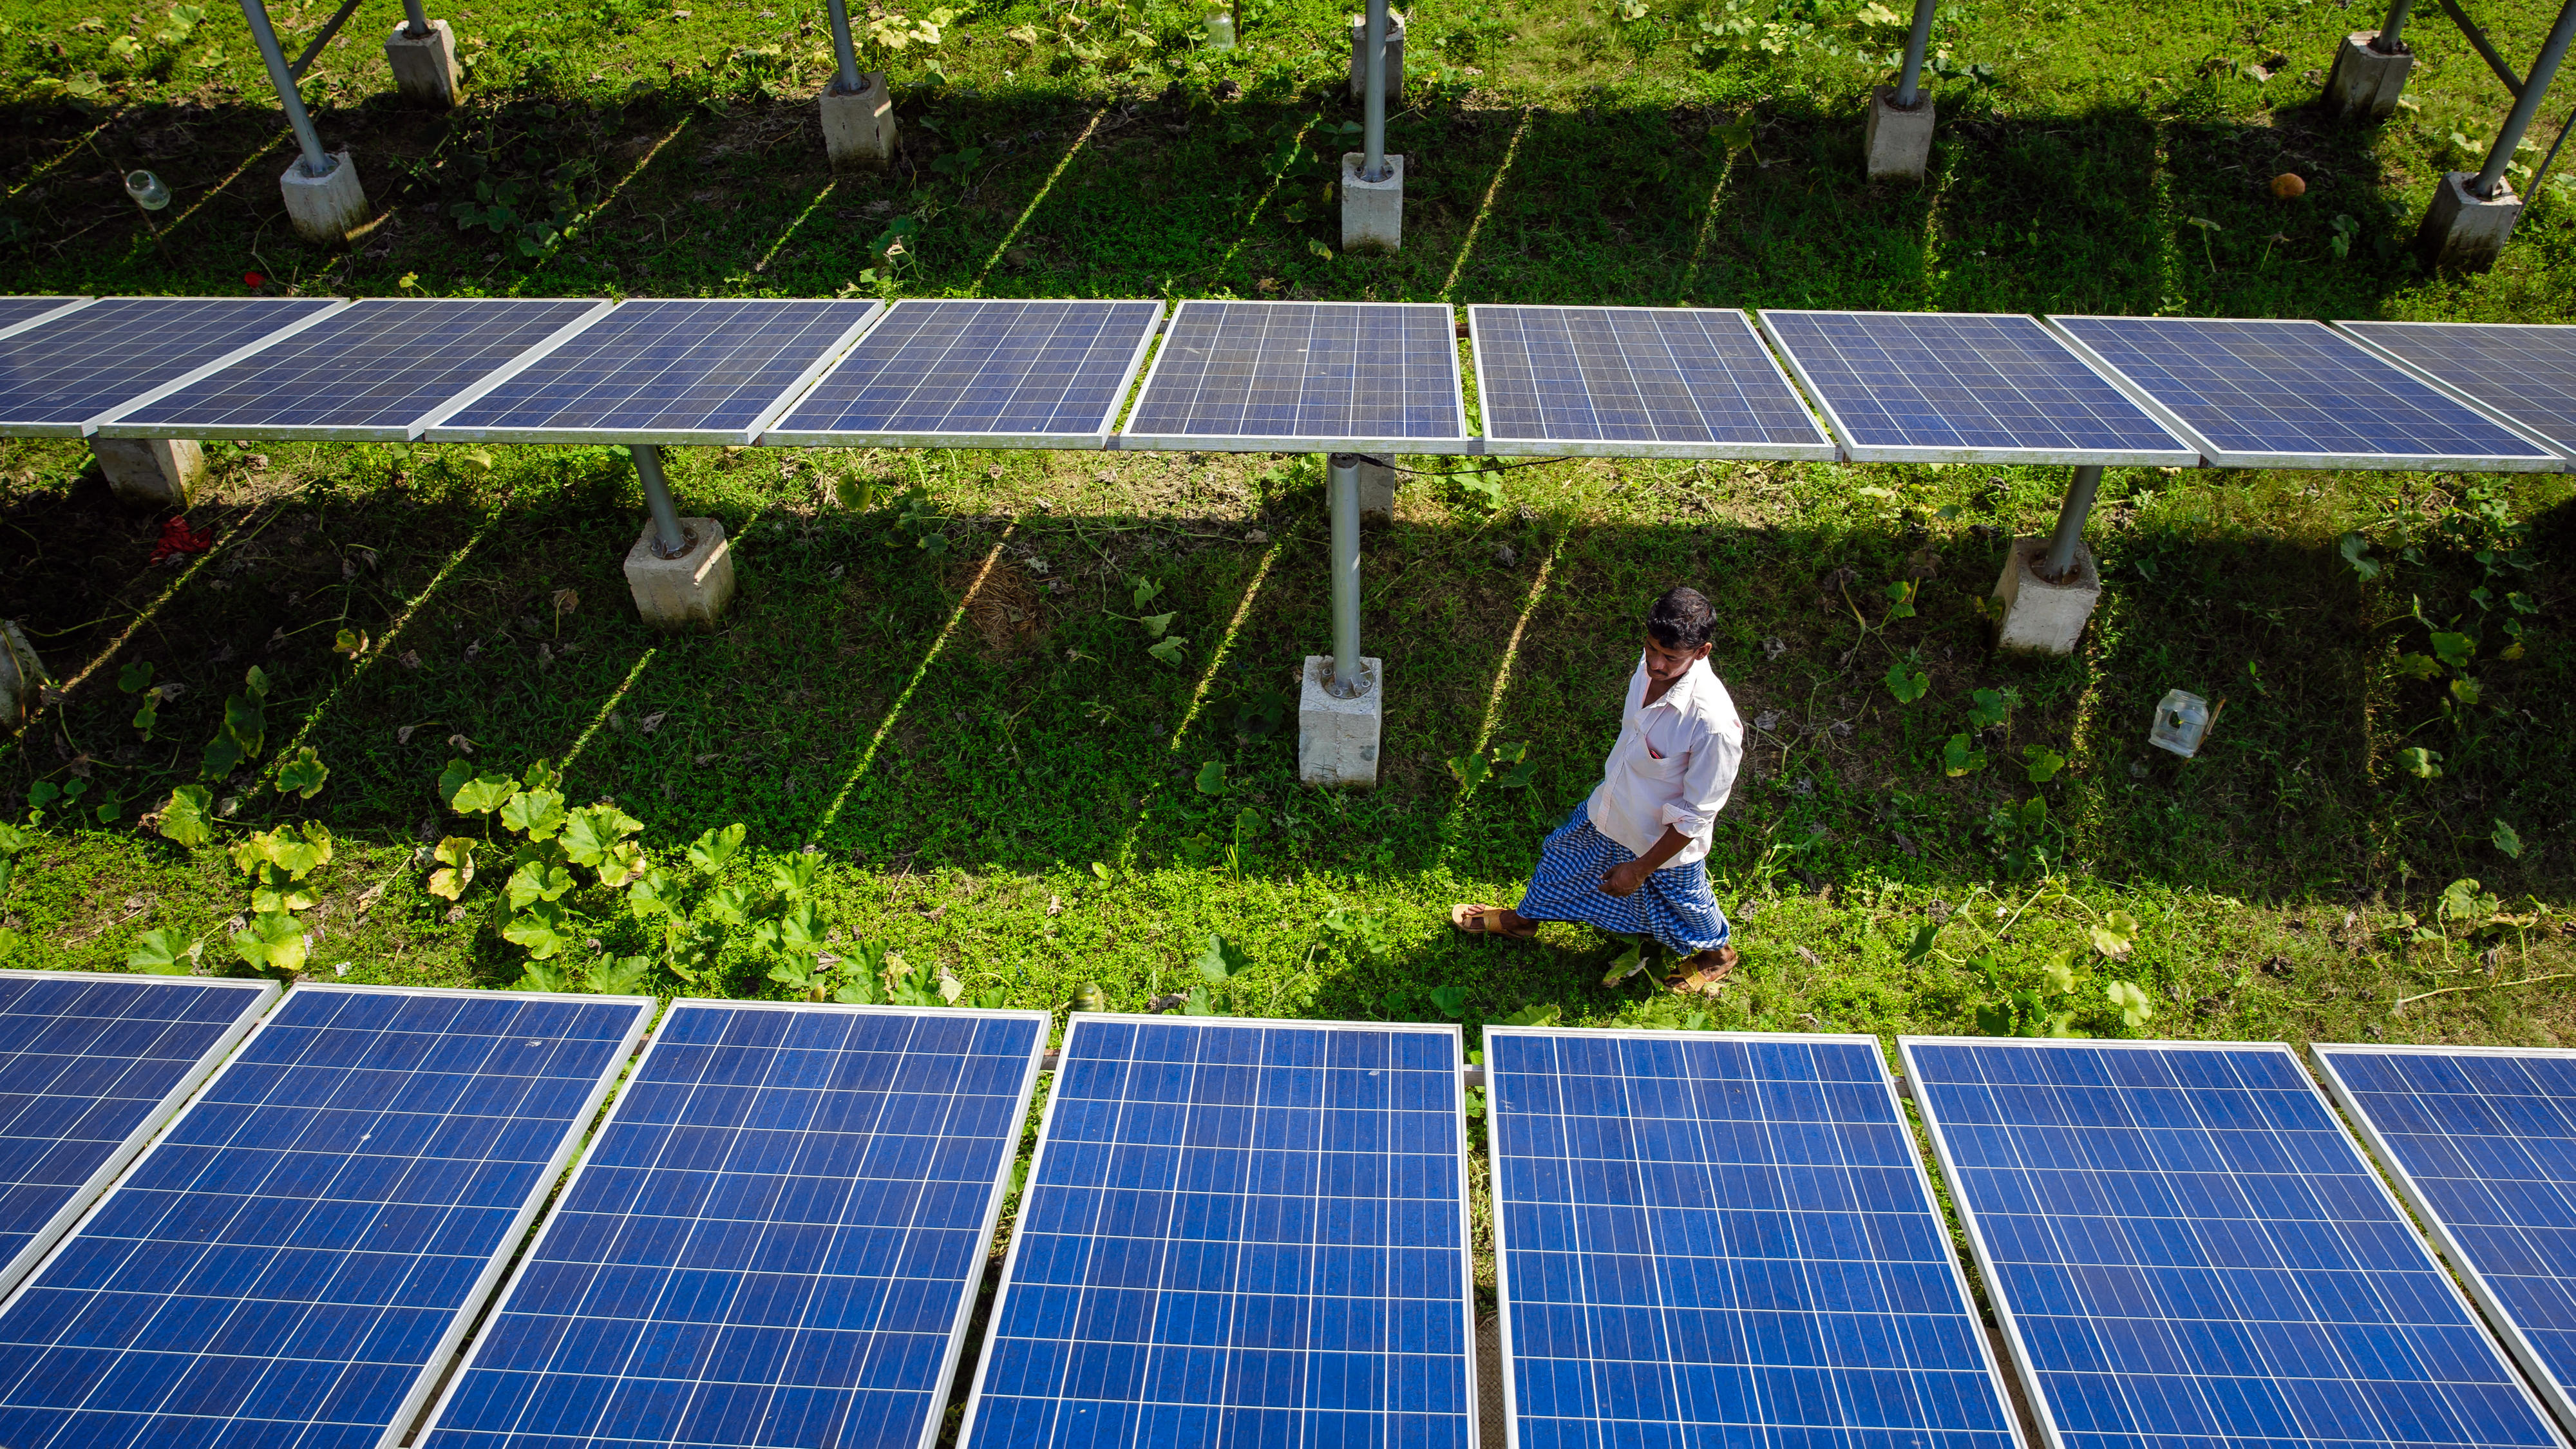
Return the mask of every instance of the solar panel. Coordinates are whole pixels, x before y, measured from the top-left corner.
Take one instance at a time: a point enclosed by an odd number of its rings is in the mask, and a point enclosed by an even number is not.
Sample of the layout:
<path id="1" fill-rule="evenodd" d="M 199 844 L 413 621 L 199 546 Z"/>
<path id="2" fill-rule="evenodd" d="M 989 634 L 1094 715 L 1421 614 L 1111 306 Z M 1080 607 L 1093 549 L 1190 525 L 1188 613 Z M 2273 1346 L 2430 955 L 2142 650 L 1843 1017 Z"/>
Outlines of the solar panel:
<path id="1" fill-rule="evenodd" d="M 1468 308 L 1472 350 L 1487 453 L 1833 460 L 1837 451 L 1740 310 L 1731 309 L 1479 305 Z"/>
<path id="2" fill-rule="evenodd" d="M 1494 1234 L 1508 1400 L 1518 1445 L 1941 1445 L 1953 1449 L 2018 1449 L 2016 1421 L 1874 1037 L 1680 1032 L 1486 1027 L 1494 1186 Z"/>
<path id="3" fill-rule="evenodd" d="M 1810 396 L 1816 399 L 1852 461 L 2159 466 L 2196 466 L 2200 456 L 2035 320 L 2018 314 L 1914 314 L 1764 309 L 1761 322 Z"/>
<path id="4" fill-rule="evenodd" d="M 746 445 L 883 310 L 881 303 L 744 299 L 655 299 L 624 302 L 515 372 L 431 419 L 422 436 L 431 442 L 540 442 Z"/>
<path id="5" fill-rule="evenodd" d="M 301 324 L 308 325 L 350 304 L 328 298 L 107 298 L 54 317 L 0 339 L 0 436 L 84 437 L 99 417 L 153 397 L 221 366 Z"/>
<path id="6" fill-rule="evenodd" d="M 0 1311 L 0 1442 L 12 1449 L 166 1449 L 170 1445 L 318 1449 L 397 1443 L 632 1049 L 654 1003 L 641 998 L 299 984 Z"/>
<path id="7" fill-rule="evenodd" d="M 90 298 L 64 296 L 0 296 L 0 337 L 4 337 L 72 309 L 86 304 Z"/>
<path id="8" fill-rule="evenodd" d="M 514 361 L 531 356 L 612 305 L 595 299 L 389 299 L 362 301 L 147 404 L 122 409 L 99 422 L 100 436 L 133 437 L 409 441 L 442 406 Z"/>
<path id="9" fill-rule="evenodd" d="M 1336 302 L 1243 302 L 1191 300 L 1177 308 L 1118 445 L 1136 450 L 1466 452 L 1474 446 L 1466 431 L 1453 314 L 1446 305 Z"/>
<path id="10" fill-rule="evenodd" d="M 2340 322 L 2332 325 L 2447 392 L 2467 398 L 2512 421 L 2570 459 L 2576 461 L 2576 326 L 2405 322 Z"/>
<path id="11" fill-rule="evenodd" d="M 428 1449 L 483 1449 L 542 1444 L 785 1446 L 860 1444 L 928 1446 L 942 1429 L 947 1392 L 1049 1031 L 1048 1014 L 689 1001 L 675 1003 L 435 1416 Z"/>
<path id="12" fill-rule="evenodd" d="M 1453 1027 L 1081 1015 L 1071 1017 L 960 1440 L 969 1449 L 1068 1449 L 1076 1445 L 1389 1446 L 1460 1449 L 1477 1443 L 1458 1031 Z"/>
<path id="13" fill-rule="evenodd" d="M 2071 1042 L 1901 1037 L 1915 1095 L 2036 1412 L 2057 1449 L 2128 1449 L 2151 1444 L 2394 1446 L 2560 1445 L 2563 1441 L 2284 1044 Z"/>
<path id="14" fill-rule="evenodd" d="M 24 1277 L 278 995 L 276 983 L 14 970 L 0 972 L 0 1297 Z"/>
<path id="15" fill-rule="evenodd" d="M 1163 314 L 1159 301 L 904 300 L 893 304 L 886 317 L 761 437 L 764 445 L 1100 448 L 1105 441 Z"/>
<path id="16" fill-rule="evenodd" d="M 2311 321 L 2057 316 L 2048 321 L 2219 468 L 2548 471 L 2559 467 L 2558 456 L 2474 407 L 2444 394 L 2325 325 Z"/>
<path id="17" fill-rule="evenodd" d="M 2561 1423 L 2576 1430 L 2576 1051 L 2534 1048 L 2317 1046 L 2311 1048 L 2325 1081 L 2460 1274 L 2496 1332 L 2522 1363 Z"/>

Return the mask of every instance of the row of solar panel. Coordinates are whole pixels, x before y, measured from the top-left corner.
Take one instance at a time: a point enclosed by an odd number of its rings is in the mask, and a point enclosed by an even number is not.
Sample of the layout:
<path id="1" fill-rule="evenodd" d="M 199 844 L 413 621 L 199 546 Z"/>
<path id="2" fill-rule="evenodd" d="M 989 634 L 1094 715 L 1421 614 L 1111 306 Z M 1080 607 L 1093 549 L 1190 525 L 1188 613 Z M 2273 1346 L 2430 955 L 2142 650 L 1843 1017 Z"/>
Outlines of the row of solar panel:
<path id="1" fill-rule="evenodd" d="M 2576 326 L 1833 312 L 1730 309 L 1480 306 L 1468 308 L 1484 435 L 1469 435 L 1451 309 L 1438 304 L 1191 301 L 1180 304 L 1122 433 L 1115 426 L 1164 316 L 1157 301 L 799 300 L 437 300 L 0 298 L 0 435 L 383 440 L 1376 451 L 2306 468 L 2548 470 L 2576 466 Z"/>
<path id="2" fill-rule="evenodd" d="M 926 1446 L 938 1438 L 1049 1030 L 1047 1014 L 678 1001 L 635 1061 L 650 999 L 298 985 L 15 971 L 0 982 L 0 1436 L 10 1447 L 367 1445 L 486 1446 Z M 1899 1046 L 2033 1417 L 2050 1445 L 2563 1445 L 2576 1381 L 2576 1051 L 2317 1046 L 2316 1066 L 2469 1286 L 2498 1346 L 2286 1045 L 1904 1039 Z M 1466 1123 L 1457 1027 L 1077 1016 L 1069 1027 L 956 1442 L 966 1445 L 1470 1446 L 1478 1441 Z M 2023 1432 L 1875 1038 L 1489 1027 L 1492 1221 L 1509 1436 L 1516 1446 L 2021 1446 Z M 532 1244 L 526 1230 L 620 1074 L 625 1083 Z"/>

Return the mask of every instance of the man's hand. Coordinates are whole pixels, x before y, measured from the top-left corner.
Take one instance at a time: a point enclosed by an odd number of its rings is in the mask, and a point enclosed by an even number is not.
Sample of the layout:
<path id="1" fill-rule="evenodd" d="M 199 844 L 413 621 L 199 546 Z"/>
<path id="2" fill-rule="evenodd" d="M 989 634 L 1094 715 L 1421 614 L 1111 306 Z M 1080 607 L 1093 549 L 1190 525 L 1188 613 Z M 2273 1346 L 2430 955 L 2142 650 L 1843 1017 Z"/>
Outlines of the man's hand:
<path id="1" fill-rule="evenodd" d="M 1632 895 L 1644 884 L 1652 870 L 1643 859 L 1629 861 L 1614 867 L 1601 878 L 1600 888 L 1604 893 L 1615 898 L 1622 898 Z"/>

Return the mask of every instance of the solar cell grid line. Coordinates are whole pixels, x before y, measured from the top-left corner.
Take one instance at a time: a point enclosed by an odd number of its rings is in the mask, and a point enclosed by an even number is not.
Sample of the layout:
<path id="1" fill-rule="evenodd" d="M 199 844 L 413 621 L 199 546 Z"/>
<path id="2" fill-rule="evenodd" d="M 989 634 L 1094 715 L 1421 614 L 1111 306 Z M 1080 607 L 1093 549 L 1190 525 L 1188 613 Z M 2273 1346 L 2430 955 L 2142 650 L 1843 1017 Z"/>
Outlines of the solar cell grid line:
<path id="1" fill-rule="evenodd" d="M 928 1446 L 944 1426 L 944 1406 L 1051 1025 L 1047 1013 L 683 1000 L 673 1006 L 430 1422 L 425 1449 L 527 1449 L 575 1443 L 739 1449 L 825 1445 Z"/>
<path id="2" fill-rule="evenodd" d="M 1851 461 L 2144 466 L 2197 466 L 2201 455 L 2032 317 L 2017 314 L 1891 313 L 1762 309 L 1761 325 L 1828 421 Z"/>
<path id="3" fill-rule="evenodd" d="M 1874 1444 L 2020 1449 L 2018 1423 L 1873 1036 L 1486 1027 L 1496 1267 L 1512 1445 Z"/>
<path id="4" fill-rule="evenodd" d="M 398 298 L 364 300 L 146 404 L 121 408 L 98 421 L 99 436 L 409 442 L 442 407 L 504 366 L 562 339 L 614 304 L 598 299 L 471 299 Z"/>
<path id="5" fill-rule="evenodd" d="M 154 398 L 225 365 L 266 342 L 348 306 L 347 301 L 323 298 L 103 298 L 0 338 L 0 437 L 86 437 L 100 416 Z"/>
<path id="6" fill-rule="evenodd" d="M 297 984 L 79 1224 L 0 1308 L 0 1442 L 12 1449 L 354 1449 L 398 1444 L 633 1048 L 654 1005 L 649 998 Z"/>
<path id="7" fill-rule="evenodd" d="M 1080 1015 L 1068 1026 L 959 1441 L 967 1449 L 1064 1449 L 1151 1444 L 1297 1449 L 1355 1446 L 1467 1449 L 1477 1442 L 1460 1035 L 1456 1026 Z"/>
<path id="8" fill-rule="evenodd" d="M 567 339 L 444 409 L 422 429 L 430 442 L 747 445 L 885 310 L 879 302 L 745 299 L 648 299 L 623 302 Z"/>
<path id="9" fill-rule="evenodd" d="M 25 1277 L 279 994 L 278 983 L 28 970 L 0 970 L 0 1298 Z"/>
<path id="10" fill-rule="evenodd" d="M 1023 447 L 1092 449 L 1103 447 L 1163 315 L 1160 301 L 906 300 L 895 302 L 882 321 L 761 435 L 764 446 Z"/>
<path id="11" fill-rule="evenodd" d="M 92 302 L 94 298 L 71 296 L 0 296 L 0 339 Z"/>
<path id="12" fill-rule="evenodd" d="M 2556 1446 L 2566 1442 L 2285 1044 L 1899 1038 L 1914 1093 L 2035 1414 L 2052 1449 L 2236 1443 L 2272 1446 Z"/>
<path id="13" fill-rule="evenodd" d="M 1409 452 L 1430 454 L 1474 452 L 1479 442 L 1467 434 L 1453 314 L 1444 304 L 1341 302 L 1255 302 L 1188 300 L 1178 305 L 1115 447 L 1132 450 Z"/>
<path id="14" fill-rule="evenodd" d="M 2510 420 L 2576 464 L 2576 325 L 2354 321 L 2330 325 L 2447 394 L 2466 399 Z"/>
<path id="15" fill-rule="evenodd" d="M 2328 1087 L 2457 1270 L 2496 1333 L 2525 1368 L 2562 1426 L 2576 1433 L 2576 1051 L 2544 1048 L 2317 1045 L 2310 1050 Z"/>
<path id="16" fill-rule="evenodd" d="M 1486 454 L 1835 460 L 1838 451 L 1742 312 L 1735 309 L 1476 305 L 1467 309 Z"/>
<path id="17" fill-rule="evenodd" d="M 2378 470 L 2556 471 L 2560 456 L 2484 409 L 2436 389 L 2352 339 L 2311 320 L 2050 316 L 2049 325 L 2196 449 L 2213 467 Z"/>

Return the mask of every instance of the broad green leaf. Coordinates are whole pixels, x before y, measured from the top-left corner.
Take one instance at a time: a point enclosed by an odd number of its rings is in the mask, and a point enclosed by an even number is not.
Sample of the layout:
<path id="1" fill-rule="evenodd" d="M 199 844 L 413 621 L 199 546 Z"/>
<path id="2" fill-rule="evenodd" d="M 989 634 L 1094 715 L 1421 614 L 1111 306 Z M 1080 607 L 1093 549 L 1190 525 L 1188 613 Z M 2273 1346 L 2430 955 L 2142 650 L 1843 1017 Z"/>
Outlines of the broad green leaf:
<path id="1" fill-rule="evenodd" d="M 1496 744 L 1491 751 L 1493 761 L 1500 766 L 1519 763 L 1527 758 L 1529 747 L 1528 742 Z"/>
<path id="2" fill-rule="evenodd" d="M 1891 666 L 1884 678 L 1884 682 L 1899 703 L 1910 703 L 1924 695 L 1930 686 L 1929 674 L 1910 669 L 1906 663 L 1901 661 Z"/>
<path id="3" fill-rule="evenodd" d="M 1222 984 L 1249 969 L 1251 963 L 1247 952 L 1218 934 L 1210 933 L 1205 948 L 1193 964 L 1201 975 L 1213 983 Z"/>
<path id="4" fill-rule="evenodd" d="M 474 877 L 474 858 L 475 842 L 467 838 L 450 836 L 442 840 L 432 853 L 432 859 L 440 865 L 431 875 L 428 888 L 432 894 L 452 902 L 460 899 Z"/>
<path id="5" fill-rule="evenodd" d="M 296 794 L 307 800 L 314 798 L 324 786 L 330 771 L 312 746 L 307 745 L 281 760 L 277 776 L 277 785 L 281 792 Z"/>
<path id="6" fill-rule="evenodd" d="M 1962 777 L 1983 768 L 1986 762 L 1986 754 L 1972 748 L 1972 736 L 1965 734 L 1951 736 L 1943 749 L 1943 764 L 1945 772 L 1951 778 Z"/>
<path id="7" fill-rule="evenodd" d="M 1456 1019 L 1463 1014 L 1468 995 L 1466 988 L 1454 984 L 1433 989 L 1429 994 L 1431 1001 L 1446 1015 Z"/>
<path id="8" fill-rule="evenodd" d="M 2430 636 L 2430 643 L 2442 663 L 2454 669 L 2465 669 L 2473 660 L 2476 649 L 2475 641 L 2467 635 L 2451 632 L 2434 631 Z"/>
<path id="9" fill-rule="evenodd" d="M 117 686 L 120 691 L 131 694 L 141 692 L 150 686 L 155 670 L 155 666 L 146 660 L 127 664 L 121 669 Z"/>
<path id="10" fill-rule="evenodd" d="M 2366 582 L 2377 578 L 2383 565 L 2369 556 L 2369 544 L 2366 538 L 2358 532 L 2347 532 L 2340 537 L 2338 546 L 2341 556 L 2354 570 L 2361 581 Z"/>
<path id="11" fill-rule="evenodd" d="M 524 788 L 533 791 L 555 790 L 561 785 L 561 771 L 555 768 L 545 759 L 539 758 L 528 765 L 524 773 Z"/>
<path id="12" fill-rule="evenodd" d="M 642 829 L 641 823 L 613 805 L 597 805 L 572 811 L 561 831 L 561 843 L 569 856 L 576 864 L 596 868 L 618 842 Z"/>
<path id="13" fill-rule="evenodd" d="M 2110 1004 L 2119 1010 L 2124 1025 L 2134 1028 L 2150 1020 L 2154 1014 L 2153 1004 L 2146 991 L 2133 983 L 2114 981 L 2106 984 L 2105 993 Z"/>
<path id="14" fill-rule="evenodd" d="M 1155 580 L 1140 578 L 1133 581 L 1132 606 L 1140 610 L 1163 592 L 1163 585 Z"/>
<path id="15" fill-rule="evenodd" d="M 736 823 L 719 830 L 711 829 L 705 832 L 688 848 L 686 858 L 689 865 L 702 874 L 715 875 L 739 850 L 747 833 L 745 825 Z"/>
<path id="16" fill-rule="evenodd" d="M 2073 991 L 2075 983 L 2073 954 L 2042 963 L 2042 977 L 2051 993 L 2064 994 Z"/>
<path id="17" fill-rule="evenodd" d="M 1149 639 L 1162 639 L 1178 613 L 1174 611 L 1157 615 L 1140 617 L 1138 621 L 1143 627 Z"/>
<path id="18" fill-rule="evenodd" d="M 870 1005 L 883 1004 L 885 992 L 882 978 L 873 971 L 862 970 L 853 973 L 833 994 L 833 999 L 843 1004 Z"/>
<path id="19" fill-rule="evenodd" d="M 240 766 L 247 757 L 239 744 L 229 732 L 219 732 L 204 748 L 201 760 L 200 779 L 212 781 L 222 780 Z"/>
<path id="20" fill-rule="evenodd" d="M 573 889 L 577 883 L 570 870 L 560 864 L 540 860 L 523 863 L 510 875 L 505 890 L 512 911 L 523 911 L 535 902 L 554 902 Z"/>
<path id="21" fill-rule="evenodd" d="M 231 738 L 246 758 L 258 758 L 264 747 L 264 714 L 260 705 L 239 695 L 227 696 L 222 729 Z"/>
<path id="22" fill-rule="evenodd" d="M 811 961 L 792 957 L 767 971 L 767 978 L 786 987 L 792 992 L 800 994 L 813 993 L 817 988 L 817 974 Z"/>
<path id="23" fill-rule="evenodd" d="M 788 952 L 809 957 L 821 952 L 825 944 L 826 927 L 811 901 L 800 901 L 780 916 L 776 922 L 779 946 Z"/>
<path id="24" fill-rule="evenodd" d="M 2096 950 L 2106 957 L 2124 956 L 2133 946 L 2140 927 L 2136 919 L 2125 911 L 2114 910 L 2105 913 L 2100 920 L 2089 928 L 2088 934 Z"/>
<path id="25" fill-rule="evenodd" d="M 488 814 L 501 809 L 519 790 L 519 781 L 507 775 L 491 774 L 472 777 L 459 787 L 449 799 L 450 807 L 462 814 Z"/>
<path id="26" fill-rule="evenodd" d="M 643 995 L 648 990 L 653 962 L 651 957 L 638 955 L 623 957 L 601 957 L 592 962 L 586 974 L 589 990 L 604 995 Z"/>
<path id="27" fill-rule="evenodd" d="M 1210 796 L 1221 796 L 1227 791 L 1226 768 L 1222 761 L 1211 759 L 1202 765 L 1194 780 L 1194 787 L 1198 793 Z"/>
<path id="28" fill-rule="evenodd" d="M 437 794 L 442 803 L 452 808 L 459 793 L 474 777 L 474 769 L 468 762 L 460 758 L 451 758 L 441 773 L 437 786 Z"/>
<path id="29" fill-rule="evenodd" d="M 1095 877 L 1105 883 L 1111 880 L 1111 873 L 1109 869 L 1103 862 L 1093 861 L 1090 865 L 1090 870 Z"/>
<path id="30" fill-rule="evenodd" d="M 749 889 L 740 885 L 725 885 L 712 890 L 702 903 L 701 908 L 709 917 L 721 923 L 738 927 L 747 924 L 752 906 L 752 895 Z"/>
<path id="31" fill-rule="evenodd" d="M 504 924 L 502 934 L 505 939 L 527 948 L 535 959 L 541 961 L 549 959 L 577 944 L 571 933 L 574 923 L 569 912 L 560 902 L 539 899 Z"/>
<path id="32" fill-rule="evenodd" d="M 1901 959 L 1909 963 L 1921 961 L 1928 955 L 1936 941 L 1941 927 L 1941 923 L 1928 920 L 1917 926 L 1910 940 L 1901 953 Z"/>
<path id="33" fill-rule="evenodd" d="M 287 974 L 299 971 L 305 963 L 307 950 L 303 924 L 294 916 L 281 912 L 266 912 L 253 917 L 244 930 L 234 933 L 229 940 L 242 959 L 253 966 Z"/>
<path id="34" fill-rule="evenodd" d="M 138 709 L 131 721 L 131 725 L 139 732 L 142 740 L 147 743 L 152 742 L 158 721 L 157 708 L 160 696 L 156 693 L 149 693 L 144 696 Z"/>
<path id="35" fill-rule="evenodd" d="M 572 983 L 561 968 L 540 957 L 525 964 L 521 977 L 513 985 L 513 989 L 546 994 L 565 994 L 571 991 Z"/>
<path id="36" fill-rule="evenodd" d="M 1473 790 L 1489 776 L 1491 768 L 1485 757 L 1473 753 L 1449 759 L 1447 765 L 1450 772 L 1459 783 L 1462 791 Z"/>
<path id="37" fill-rule="evenodd" d="M 2024 748 L 2026 774 L 2029 782 L 2035 784 L 2046 783 L 2062 770 L 2067 762 L 2063 756 L 2043 746 L 2031 745 Z"/>
<path id="38" fill-rule="evenodd" d="M 500 808 L 498 819 L 505 828 L 534 840 L 547 840 L 560 832 L 566 823 L 565 798 L 559 791 L 528 788 L 514 792 Z"/>
<path id="39" fill-rule="evenodd" d="M 2499 818 L 2494 820 L 2494 829 L 2490 838 L 2495 847 L 2510 858 L 2519 859 L 2524 848 L 2521 838 L 2508 823 Z"/>
<path id="40" fill-rule="evenodd" d="M 202 942 L 193 941 L 183 932 L 165 927 L 143 932 L 124 961 L 129 969 L 149 973 L 182 975 L 191 973 L 202 955 Z"/>
<path id="41" fill-rule="evenodd" d="M 16 856 L 33 844 L 36 838 L 33 834 L 17 826 L 0 821 L 0 855 Z"/>
<path id="42" fill-rule="evenodd" d="M 1918 585 L 1910 581 L 1895 581 L 1887 587 L 1886 594 L 1890 602 L 1883 622 L 1890 622 L 1901 619 L 1915 617 L 1917 613 L 1914 602 Z"/>
<path id="43" fill-rule="evenodd" d="M 1187 642 L 1186 637 L 1170 636 L 1151 646 L 1146 652 L 1149 656 L 1162 663 L 1178 665 Z"/>
<path id="44" fill-rule="evenodd" d="M 644 871 L 628 888 L 627 899 L 629 912 L 641 918 L 660 914 L 679 920 L 684 914 L 679 896 L 683 881 L 675 873 L 659 867 L 652 867 Z"/>
<path id="45" fill-rule="evenodd" d="M 1212 995 L 1206 986 L 1200 985 L 1192 988 L 1186 996 L 1180 1009 L 1184 1015 L 1201 1017 L 1218 1015 Z"/>
<path id="46" fill-rule="evenodd" d="M 252 698 L 264 702 L 270 688 L 270 681 L 262 668 L 253 665 L 245 673 L 245 686 Z"/>
<path id="47" fill-rule="evenodd" d="M 771 861 L 769 868 L 770 881 L 791 901 L 802 901 L 811 894 L 817 881 L 821 858 L 819 854 L 810 855 L 799 852 Z"/>
<path id="48" fill-rule="evenodd" d="M 293 912 L 311 909 L 320 900 L 313 892 L 295 882 L 294 878 L 279 866 L 262 866 L 251 891 L 251 909 L 255 912 Z"/>
<path id="49" fill-rule="evenodd" d="M 618 842 L 607 851 L 595 867 L 600 885 L 609 889 L 621 889 L 640 877 L 646 868 L 646 860 L 639 842 L 629 839 Z"/>
<path id="50" fill-rule="evenodd" d="M 2429 780 L 2440 777 L 2444 772 L 2438 762 L 2442 757 L 2440 753 L 2417 745 L 2400 750 L 2397 755 L 2398 763 L 2403 770 L 2419 779 Z"/>
<path id="51" fill-rule="evenodd" d="M 157 829 L 163 837 L 183 846 L 193 847 L 205 845 L 213 839 L 211 792 L 204 785 L 193 784 L 178 787 L 160 813 Z"/>
<path id="52" fill-rule="evenodd" d="M 2019 703 L 2017 692 L 2009 689 L 2001 690 L 1979 689 L 1972 692 L 1969 720 L 1972 731 L 1981 731 L 2005 724 L 2008 720 L 2011 712 Z"/>
<path id="53" fill-rule="evenodd" d="M 1528 1027 L 1543 1027 L 1554 1025 L 1562 1015 L 1561 1007 L 1548 1004 L 1532 1004 L 1500 1020 L 1499 1024 Z"/>

